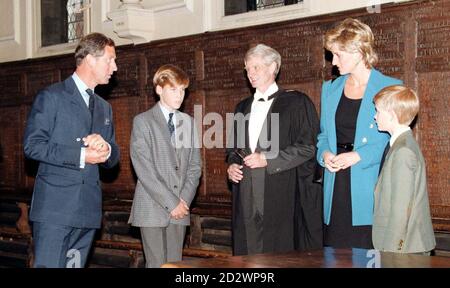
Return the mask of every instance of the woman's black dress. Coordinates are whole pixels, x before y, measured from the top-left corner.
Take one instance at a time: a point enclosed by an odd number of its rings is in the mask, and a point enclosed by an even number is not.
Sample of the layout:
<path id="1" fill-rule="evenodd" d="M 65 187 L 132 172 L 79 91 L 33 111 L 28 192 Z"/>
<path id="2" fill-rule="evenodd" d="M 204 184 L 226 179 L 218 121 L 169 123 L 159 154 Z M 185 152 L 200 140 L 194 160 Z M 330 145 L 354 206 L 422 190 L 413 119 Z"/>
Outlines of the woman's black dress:
<path id="1" fill-rule="evenodd" d="M 324 230 L 324 245 L 339 248 L 361 248 L 372 249 L 372 226 L 368 225 L 364 226 L 352 226 L 352 219 L 351 196 L 351 169 L 347 168 L 336 173 L 332 203 L 331 217 L 329 225 L 325 225 Z M 355 136 L 357 118 L 362 99 L 349 99 L 343 94 L 337 108 L 335 119 L 336 129 L 337 143 L 353 143 Z M 337 147 L 338 154 L 348 152 L 343 148 Z"/>

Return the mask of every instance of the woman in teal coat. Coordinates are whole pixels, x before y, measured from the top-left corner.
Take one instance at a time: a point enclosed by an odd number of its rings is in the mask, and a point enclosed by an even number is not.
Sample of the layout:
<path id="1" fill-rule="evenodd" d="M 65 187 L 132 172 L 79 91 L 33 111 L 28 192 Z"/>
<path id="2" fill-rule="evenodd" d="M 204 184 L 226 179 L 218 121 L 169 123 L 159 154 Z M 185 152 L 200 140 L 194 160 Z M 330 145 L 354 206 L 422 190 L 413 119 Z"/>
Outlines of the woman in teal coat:
<path id="1" fill-rule="evenodd" d="M 324 175 L 324 245 L 339 248 L 372 248 L 371 227 L 372 223 L 374 196 L 374 188 L 377 180 L 381 158 L 385 147 L 389 139 L 389 135 L 378 131 L 374 118 L 375 108 L 373 101 L 374 95 L 384 87 L 401 83 L 400 80 L 386 76 L 373 68 L 377 61 L 377 56 L 373 50 L 374 37 L 370 27 L 358 20 L 349 18 L 345 20 L 336 27 L 327 32 L 325 36 L 325 48 L 333 53 L 333 65 L 337 66 L 342 76 L 332 81 L 328 81 L 323 84 L 321 100 L 321 131 L 318 137 L 318 146 L 317 158 L 319 163 L 326 168 Z"/>

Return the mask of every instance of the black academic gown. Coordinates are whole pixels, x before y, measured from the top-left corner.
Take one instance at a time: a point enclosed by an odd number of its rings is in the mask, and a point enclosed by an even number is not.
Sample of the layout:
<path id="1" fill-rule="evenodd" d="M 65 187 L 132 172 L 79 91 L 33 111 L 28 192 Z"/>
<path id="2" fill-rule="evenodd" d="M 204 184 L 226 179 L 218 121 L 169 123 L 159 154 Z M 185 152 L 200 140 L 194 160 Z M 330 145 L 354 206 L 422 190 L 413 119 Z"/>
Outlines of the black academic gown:
<path id="1" fill-rule="evenodd" d="M 281 252 L 295 250 L 304 250 L 322 247 L 322 191 L 319 185 L 312 182 L 315 165 L 316 140 L 319 129 L 319 122 L 315 108 L 308 96 L 296 91 L 285 91 L 280 89 L 275 96 L 266 118 L 261 135 L 266 132 L 270 139 L 276 135 L 271 129 L 270 113 L 279 113 L 279 152 L 277 157 L 267 160 L 268 166 L 264 168 L 250 169 L 244 166 L 244 179 L 238 184 L 232 184 L 233 201 L 232 225 L 233 231 L 233 249 L 234 255 L 243 255 L 257 253 Z M 245 137 L 245 149 L 250 152 L 248 137 L 248 116 L 244 124 L 234 121 L 234 137 L 231 142 L 235 146 L 227 149 L 227 160 L 229 164 L 236 163 L 242 165 L 242 160 L 235 151 L 238 146 L 237 134 L 242 133 Z M 264 189 L 258 192 L 263 193 L 263 215 L 256 215 L 261 218 L 262 224 L 256 235 L 247 233 L 255 229 L 249 226 L 249 218 L 254 218 L 254 198 L 252 194 L 258 189 Z M 242 100 L 236 107 L 235 114 L 240 113 L 247 115 L 250 111 L 254 96 Z M 247 235 L 261 240 L 261 252 L 255 252 L 247 246 Z M 272 148 L 262 148 L 259 141 L 255 151 L 270 151 Z"/>

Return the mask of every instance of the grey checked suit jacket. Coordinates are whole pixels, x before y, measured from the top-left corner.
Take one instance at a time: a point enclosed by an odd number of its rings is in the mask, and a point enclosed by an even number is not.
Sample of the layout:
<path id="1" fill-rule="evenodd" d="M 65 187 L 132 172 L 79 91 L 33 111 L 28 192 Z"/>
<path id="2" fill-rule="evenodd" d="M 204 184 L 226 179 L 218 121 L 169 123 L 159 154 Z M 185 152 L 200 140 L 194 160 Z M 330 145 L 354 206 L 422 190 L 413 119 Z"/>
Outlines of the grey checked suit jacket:
<path id="1" fill-rule="evenodd" d="M 425 163 L 419 147 L 411 131 L 407 131 L 398 137 L 387 154 L 375 191 L 375 200 L 373 230 L 372 238 L 374 247 L 379 250 L 384 251 L 404 253 L 415 253 L 431 251 L 435 246 L 435 239 L 431 220 L 427 188 Z"/>
<path id="2" fill-rule="evenodd" d="M 170 212 L 180 203 L 180 198 L 187 202 L 189 206 L 194 198 L 201 174 L 201 161 L 198 134 L 192 117 L 176 110 L 175 136 L 177 140 L 175 147 L 171 142 L 167 122 L 158 103 L 149 110 L 134 117 L 130 146 L 130 151 L 132 163 L 138 178 L 130 217 L 128 222 L 137 227 L 166 227 L 170 223 L 184 225 L 190 225 L 190 217 L 187 216 L 179 220 L 171 219 Z"/>

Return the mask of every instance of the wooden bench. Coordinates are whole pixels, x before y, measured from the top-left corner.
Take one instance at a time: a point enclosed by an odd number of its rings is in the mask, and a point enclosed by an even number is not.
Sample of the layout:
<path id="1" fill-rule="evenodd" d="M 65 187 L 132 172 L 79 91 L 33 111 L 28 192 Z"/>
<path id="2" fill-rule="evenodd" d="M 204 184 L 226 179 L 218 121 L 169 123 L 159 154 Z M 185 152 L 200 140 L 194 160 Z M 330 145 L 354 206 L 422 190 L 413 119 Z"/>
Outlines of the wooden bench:
<path id="1" fill-rule="evenodd" d="M 0 267 L 13 267 L 20 268 L 29 267 L 32 260 L 32 243 L 31 230 L 28 218 L 29 198 L 19 193 L 16 195 L 9 191 L 1 191 L 0 196 Z"/>

